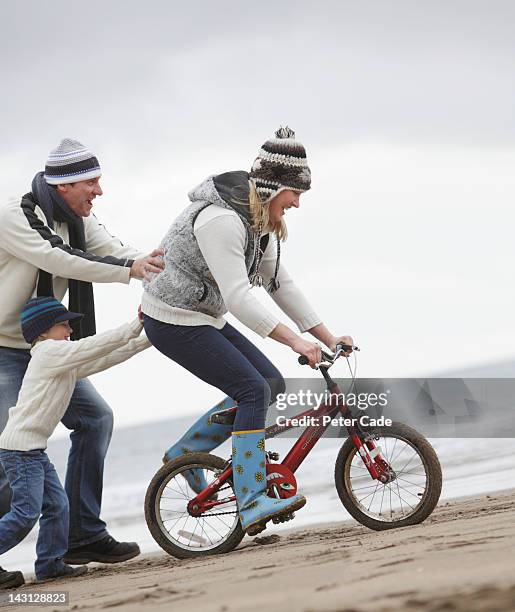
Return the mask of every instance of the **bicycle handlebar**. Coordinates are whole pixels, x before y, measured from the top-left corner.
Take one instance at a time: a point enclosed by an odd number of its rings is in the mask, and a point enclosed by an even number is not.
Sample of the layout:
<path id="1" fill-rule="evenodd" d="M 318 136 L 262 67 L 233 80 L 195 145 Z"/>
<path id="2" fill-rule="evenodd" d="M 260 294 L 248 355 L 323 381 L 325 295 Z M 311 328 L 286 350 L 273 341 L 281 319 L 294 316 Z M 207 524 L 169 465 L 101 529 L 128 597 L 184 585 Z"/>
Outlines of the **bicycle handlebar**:
<path id="1" fill-rule="evenodd" d="M 341 354 L 350 350 L 360 351 L 359 347 L 355 346 L 351 346 L 346 344 L 336 344 L 336 351 L 334 355 L 329 354 L 322 350 L 322 357 L 324 361 L 328 361 L 332 363 L 338 358 L 339 358 Z M 304 355 L 299 355 L 298 361 L 300 365 L 309 365 L 309 359 Z"/>

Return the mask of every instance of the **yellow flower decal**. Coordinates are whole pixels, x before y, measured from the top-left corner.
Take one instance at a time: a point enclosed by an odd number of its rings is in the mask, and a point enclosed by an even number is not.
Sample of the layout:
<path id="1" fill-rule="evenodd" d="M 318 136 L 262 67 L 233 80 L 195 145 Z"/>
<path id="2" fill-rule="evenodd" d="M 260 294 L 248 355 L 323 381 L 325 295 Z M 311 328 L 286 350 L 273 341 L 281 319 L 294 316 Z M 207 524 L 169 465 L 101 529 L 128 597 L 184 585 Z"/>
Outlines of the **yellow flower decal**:
<path id="1" fill-rule="evenodd" d="M 261 472 L 256 472 L 255 475 L 255 480 L 258 482 L 262 482 L 264 479 L 264 474 Z"/>
<path id="2" fill-rule="evenodd" d="M 264 438 L 262 438 L 258 441 L 257 446 L 257 447 L 260 451 L 264 451 L 265 449 L 265 442 Z"/>
<path id="3" fill-rule="evenodd" d="M 239 464 L 237 464 L 235 470 L 236 468 L 236 472 L 241 475 L 244 471 L 243 467 Z"/>
<path id="4" fill-rule="evenodd" d="M 244 455 L 246 459 L 250 459 L 252 456 L 252 452 L 249 450 L 245 452 Z"/>
<path id="5" fill-rule="evenodd" d="M 245 486 L 244 485 L 241 489 L 242 494 L 244 494 L 248 493 L 248 488 Z"/>

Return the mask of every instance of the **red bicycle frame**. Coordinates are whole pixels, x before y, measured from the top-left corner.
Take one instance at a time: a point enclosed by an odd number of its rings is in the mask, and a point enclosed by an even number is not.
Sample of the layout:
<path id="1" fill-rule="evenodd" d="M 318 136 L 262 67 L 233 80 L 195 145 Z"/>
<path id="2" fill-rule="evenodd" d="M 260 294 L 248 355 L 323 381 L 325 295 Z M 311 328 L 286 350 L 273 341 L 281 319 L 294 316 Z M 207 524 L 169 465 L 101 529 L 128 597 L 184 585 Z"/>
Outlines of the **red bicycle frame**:
<path id="1" fill-rule="evenodd" d="M 337 384 L 327 375 L 328 386 L 330 393 L 330 401 L 318 407 L 306 411 L 292 418 L 297 419 L 309 416 L 313 423 L 306 428 L 292 447 L 281 464 L 285 466 L 294 473 L 302 463 L 329 426 L 331 421 L 324 424 L 323 416 L 328 416 L 333 420 L 339 413 L 345 418 L 352 419 L 352 415 L 347 405 L 339 400 L 342 394 Z M 390 466 L 381 455 L 380 449 L 376 444 L 374 438 L 363 432 L 357 425 L 347 425 L 347 431 L 371 477 L 376 480 L 387 482 Z M 212 499 L 213 494 L 219 490 L 232 475 L 232 465 L 229 464 L 219 476 L 187 504 L 190 515 L 199 516 L 205 511 L 234 500 L 234 496 L 220 500 Z M 272 425 L 265 429 L 265 438 L 272 438 L 293 428 L 295 425 Z"/>

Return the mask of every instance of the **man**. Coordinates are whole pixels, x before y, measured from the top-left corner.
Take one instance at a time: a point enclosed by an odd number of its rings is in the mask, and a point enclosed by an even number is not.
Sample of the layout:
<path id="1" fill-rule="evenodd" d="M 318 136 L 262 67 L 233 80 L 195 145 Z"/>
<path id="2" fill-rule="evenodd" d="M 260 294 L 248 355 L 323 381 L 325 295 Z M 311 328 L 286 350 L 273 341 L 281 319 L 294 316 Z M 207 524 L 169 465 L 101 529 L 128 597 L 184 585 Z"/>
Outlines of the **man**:
<path id="1" fill-rule="evenodd" d="M 20 313 L 25 302 L 33 296 L 54 296 L 61 301 L 68 289 L 70 309 L 86 315 L 74 328 L 73 340 L 95 334 L 95 317 L 92 282 L 129 284 L 131 278 L 143 279 L 148 273 L 159 273 L 164 266 L 158 249 L 146 256 L 111 235 L 92 213 L 93 201 L 103 193 L 99 183 L 101 171 L 97 158 L 80 143 L 70 139 L 65 139 L 50 153 L 44 172 L 38 173 L 32 181 L 32 191 L 0 208 L 0 288 L 1 293 L 0 326 L 0 433 L 7 423 L 9 407 L 15 406 L 22 380 L 30 358 L 29 346 L 23 338 L 20 323 Z M 105 523 L 100 519 L 104 461 L 112 433 L 113 417 L 111 409 L 86 378 L 78 381 L 62 422 L 72 433 L 65 484 L 70 506 L 69 548 L 64 558 L 65 563 L 81 564 L 93 561 L 113 563 L 127 560 L 139 554 L 138 544 L 118 542 L 108 534 Z M 4 470 L 0 467 L 0 517 L 10 507 L 10 491 Z"/>

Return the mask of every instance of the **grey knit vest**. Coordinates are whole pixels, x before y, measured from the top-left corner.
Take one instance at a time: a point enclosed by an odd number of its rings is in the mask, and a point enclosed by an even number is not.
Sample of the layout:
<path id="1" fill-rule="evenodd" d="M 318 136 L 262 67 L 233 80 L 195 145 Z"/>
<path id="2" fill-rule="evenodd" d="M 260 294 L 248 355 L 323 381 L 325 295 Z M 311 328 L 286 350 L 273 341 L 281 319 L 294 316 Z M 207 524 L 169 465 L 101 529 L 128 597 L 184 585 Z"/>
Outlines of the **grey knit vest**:
<path id="1" fill-rule="evenodd" d="M 244 225 L 246 233 L 245 250 L 245 262 L 248 274 L 253 266 L 255 238 L 250 223 L 248 207 L 238 205 L 237 201 L 246 201 L 248 197 L 248 173 L 241 171 L 236 171 L 209 178 L 189 194 L 191 204 L 177 217 L 160 244 L 160 248 L 164 251 L 165 269 L 143 285 L 145 291 L 170 306 L 206 314 L 217 318 L 228 312 L 217 285 L 206 263 L 196 240 L 193 229 L 198 214 L 208 206 L 215 205 L 235 211 Z M 229 203 L 224 198 L 234 201 Z"/>

